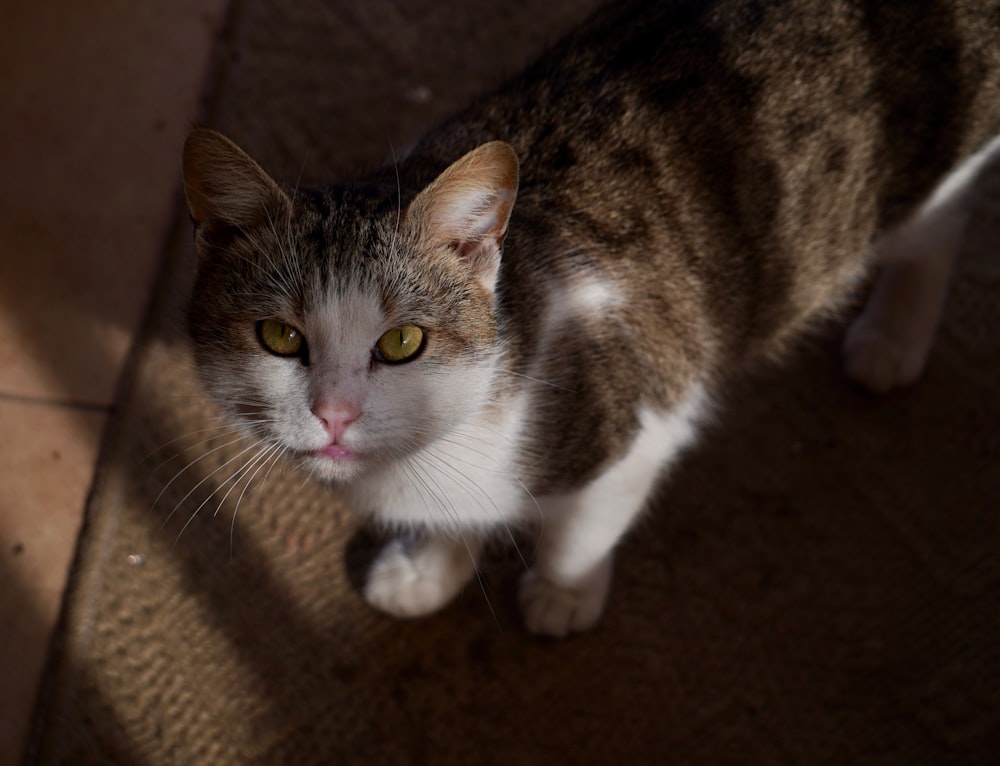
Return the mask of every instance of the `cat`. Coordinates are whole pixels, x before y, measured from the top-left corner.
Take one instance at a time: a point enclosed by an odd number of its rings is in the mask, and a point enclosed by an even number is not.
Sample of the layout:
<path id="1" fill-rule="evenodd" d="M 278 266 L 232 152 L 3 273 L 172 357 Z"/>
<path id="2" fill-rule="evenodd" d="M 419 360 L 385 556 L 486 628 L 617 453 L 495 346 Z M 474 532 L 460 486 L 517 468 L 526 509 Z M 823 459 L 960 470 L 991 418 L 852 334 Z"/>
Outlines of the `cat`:
<path id="1" fill-rule="evenodd" d="M 386 613 L 404 618 L 429 614 L 449 603 L 474 577 L 484 541 L 522 528 L 537 529 L 537 547 L 520 583 L 519 602 L 528 631 L 557 637 L 596 625 L 608 600 L 614 549 L 643 510 L 658 481 L 696 437 L 726 381 L 786 352 L 818 320 L 838 315 L 875 264 L 881 271 L 867 304 L 845 336 L 847 374 L 878 393 L 913 383 L 924 367 L 978 177 L 1000 154 L 1000 5 L 977 0 L 920 3 L 821 0 L 685 2 L 612 2 L 517 77 L 425 135 L 404 158 L 355 183 L 292 191 L 282 187 L 233 142 L 209 128 L 194 128 L 184 147 L 183 172 L 198 257 L 189 321 L 196 359 L 208 391 L 248 433 L 275 446 L 348 497 L 353 508 L 395 531 L 368 573 L 363 598 Z"/>

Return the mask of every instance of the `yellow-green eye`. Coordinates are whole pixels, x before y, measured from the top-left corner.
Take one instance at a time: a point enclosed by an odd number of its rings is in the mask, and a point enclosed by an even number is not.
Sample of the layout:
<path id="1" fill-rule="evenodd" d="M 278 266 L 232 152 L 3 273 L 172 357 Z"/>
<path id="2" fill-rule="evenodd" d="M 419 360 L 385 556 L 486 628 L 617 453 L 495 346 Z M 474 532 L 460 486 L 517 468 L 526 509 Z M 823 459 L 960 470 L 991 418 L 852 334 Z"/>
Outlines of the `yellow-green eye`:
<path id="1" fill-rule="evenodd" d="M 277 320 L 268 319 L 258 323 L 258 333 L 261 344 L 270 352 L 280 356 L 295 356 L 302 354 L 304 343 L 304 337 L 296 328 Z"/>
<path id="2" fill-rule="evenodd" d="M 381 361 L 389 363 L 398 363 L 412 360 L 423 347 L 423 331 L 417 326 L 404 326 L 390 330 L 382 335 L 376 345 L 375 353 L 377 358 Z"/>

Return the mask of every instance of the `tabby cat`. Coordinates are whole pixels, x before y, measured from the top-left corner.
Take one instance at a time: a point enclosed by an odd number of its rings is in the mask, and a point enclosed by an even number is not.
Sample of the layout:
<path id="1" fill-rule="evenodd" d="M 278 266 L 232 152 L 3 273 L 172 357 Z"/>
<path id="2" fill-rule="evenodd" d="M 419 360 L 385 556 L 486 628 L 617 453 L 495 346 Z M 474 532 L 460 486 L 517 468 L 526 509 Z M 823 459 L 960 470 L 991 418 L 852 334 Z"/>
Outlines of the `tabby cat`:
<path id="1" fill-rule="evenodd" d="M 556 637 L 595 626 L 608 598 L 614 548 L 641 512 L 658 479 L 694 439 L 724 381 L 778 355 L 816 321 L 841 307 L 874 261 L 881 272 L 865 310 L 847 332 L 844 348 L 848 375 L 879 393 L 914 382 L 924 366 L 977 179 L 1000 152 L 1000 4 L 983 0 L 821 0 L 612 2 L 521 75 L 431 132 L 401 160 L 356 183 L 287 191 L 231 141 L 211 129 L 195 128 L 183 149 L 186 195 L 195 228 L 198 270 L 189 316 L 197 362 L 210 393 L 249 434 L 265 440 L 347 495 L 353 507 L 396 532 L 370 569 L 363 595 L 371 605 L 395 616 L 427 615 L 449 602 L 474 576 L 484 540 L 522 528 L 537 529 L 537 545 L 519 588 L 526 628 Z"/>

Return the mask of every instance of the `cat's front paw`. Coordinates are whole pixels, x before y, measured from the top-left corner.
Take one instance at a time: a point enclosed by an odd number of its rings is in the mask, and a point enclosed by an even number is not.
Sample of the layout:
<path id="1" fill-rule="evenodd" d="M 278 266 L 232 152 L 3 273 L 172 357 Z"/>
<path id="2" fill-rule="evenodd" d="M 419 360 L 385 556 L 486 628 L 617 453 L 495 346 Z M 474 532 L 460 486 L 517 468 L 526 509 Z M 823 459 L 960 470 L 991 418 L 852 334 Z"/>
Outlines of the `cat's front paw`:
<path id="1" fill-rule="evenodd" d="M 907 343 L 896 339 L 862 316 L 850 328 L 845 338 L 843 351 L 846 372 L 853 379 L 876 393 L 884 394 L 896 388 L 914 383 L 922 372 L 926 357 L 926 344 L 915 341 Z"/>
<path id="2" fill-rule="evenodd" d="M 611 578 L 611 562 L 608 558 L 581 582 L 570 587 L 557 584 L 546 578 L 534 569 L 525 573 L 520 584 L 520 605 L 525 625 L 531 633 L 556 637 L 565 637 L 572 633 L 586 631 L 594 627 L 602 615 L 609 591 Z"/>
<path id="3" fill-rule="evenodd" d="M 375 608 L 396 617 L 407 618 L 424 616 L 439 610 L 455 597 L 475 571 L 475 561 L 465 547 L 458 548 L 448 540 L 424 540 L 416 542 L 397 539 L 387 544 L 378 555 L 369 572 L 363 593 L 366 601 Z"/>

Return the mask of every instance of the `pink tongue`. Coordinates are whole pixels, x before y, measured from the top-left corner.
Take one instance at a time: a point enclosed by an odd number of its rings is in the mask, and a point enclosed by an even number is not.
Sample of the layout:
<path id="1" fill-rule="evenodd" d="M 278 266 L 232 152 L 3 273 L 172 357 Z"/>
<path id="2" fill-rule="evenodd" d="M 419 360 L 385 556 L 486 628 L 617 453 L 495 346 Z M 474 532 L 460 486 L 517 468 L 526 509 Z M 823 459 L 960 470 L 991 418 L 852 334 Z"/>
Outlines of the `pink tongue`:
<path id="1" fill-rule="evenodd" d="M 352 456 L 353 453 L 348 449 L 338 444 L 332 444 L 322 449 L 321 452 L 328 456 L 338 458 Z"/>

